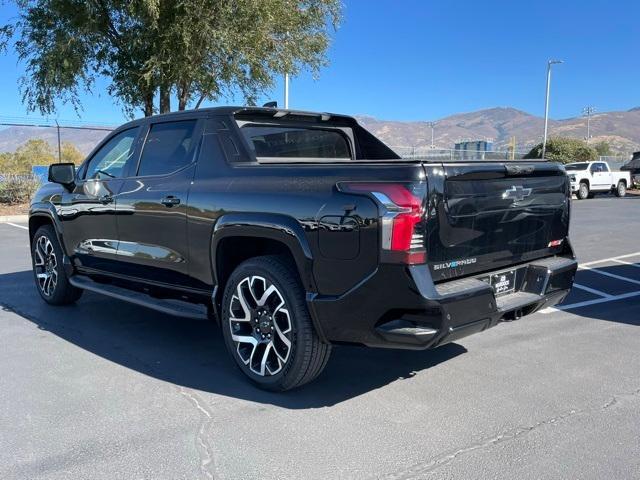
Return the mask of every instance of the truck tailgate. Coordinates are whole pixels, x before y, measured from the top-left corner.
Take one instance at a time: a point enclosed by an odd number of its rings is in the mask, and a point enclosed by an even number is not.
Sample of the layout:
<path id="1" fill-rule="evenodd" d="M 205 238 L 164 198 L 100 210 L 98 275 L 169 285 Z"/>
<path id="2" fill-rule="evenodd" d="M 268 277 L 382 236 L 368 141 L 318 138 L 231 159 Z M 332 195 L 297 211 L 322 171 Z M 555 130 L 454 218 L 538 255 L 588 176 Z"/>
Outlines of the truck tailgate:
<path id="1" fill-rule="evenodd" d="M 568 232 L 570 200 L 568 179 L 563 168 L 557 164 L 539 162 L 523 163 L 480 163 L 425 165 L 429 186 L 426 233 L 427 258 L 434 280 L 438 281 L 501 268 L 558 253 Z"/>

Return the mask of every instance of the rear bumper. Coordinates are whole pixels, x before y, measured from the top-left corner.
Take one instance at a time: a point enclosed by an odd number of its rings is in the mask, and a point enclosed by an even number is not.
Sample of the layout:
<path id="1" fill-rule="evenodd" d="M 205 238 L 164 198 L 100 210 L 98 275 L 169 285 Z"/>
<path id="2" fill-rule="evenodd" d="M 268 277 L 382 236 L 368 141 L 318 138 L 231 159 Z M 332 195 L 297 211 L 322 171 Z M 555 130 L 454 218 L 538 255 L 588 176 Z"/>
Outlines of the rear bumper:
<path id="1" fill-rule="evenodd" d="M 496 297 L 491 286 L 481 279 L 488 274 L 435 284 L 426 265 L 409 266 L 381 265 L 377 271 L 351 291 L 339 297 L 312 296 L 308 300 L 311 312 L 322 336 L 331 343 L 353 343 L 376 347 L 415 349 L 433 348 L 485 330 L 503 321 L 514 320 L 561 302 L 571 289 L 578 265 L 570 251 L 568 255 L 549 257 L 509 267 L 509 270 L 517 270 L 514 293 Z"/>

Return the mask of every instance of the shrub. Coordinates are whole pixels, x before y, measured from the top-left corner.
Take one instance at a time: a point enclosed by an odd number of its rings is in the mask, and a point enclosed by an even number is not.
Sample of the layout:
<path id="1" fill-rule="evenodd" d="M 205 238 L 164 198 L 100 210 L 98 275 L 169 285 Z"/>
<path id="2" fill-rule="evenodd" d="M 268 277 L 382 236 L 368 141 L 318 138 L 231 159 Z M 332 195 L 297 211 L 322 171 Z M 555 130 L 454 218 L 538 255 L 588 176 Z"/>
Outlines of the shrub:
<path id="1" fill-rule="evenodd" d="M 28 175 L 23 176 L 19 175 L 11 175 L 0 178 L 0 203 L 7 204 L 17 204 L 27 202 L 29 201 L 39 187 L 40 183 L 38 178 Z"/>
<path id="2" fill-rule="evenodd" d="M 549 160 L 567 163 L 582 161 L 593 161 L 598 159 L 598 154 L 596 150 L 581 140 L 570 138 L 560 137 L 552 138 L 547 141 L 545 157 Z M 541 158 L 542 150 L 542 142 L 533 148 L 524 158 Z"/>

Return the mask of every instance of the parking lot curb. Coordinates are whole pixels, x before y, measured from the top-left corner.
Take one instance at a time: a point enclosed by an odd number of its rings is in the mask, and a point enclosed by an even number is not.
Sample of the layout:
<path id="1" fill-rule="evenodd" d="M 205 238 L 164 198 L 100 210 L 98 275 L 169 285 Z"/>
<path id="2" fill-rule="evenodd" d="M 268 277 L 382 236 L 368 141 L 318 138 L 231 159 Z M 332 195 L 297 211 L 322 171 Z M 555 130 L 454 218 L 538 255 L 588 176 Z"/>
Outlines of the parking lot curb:
<path id="1" fill-rule="evenodd" d="M 0 216 L 0 222 L 4 223 L 9 222 L 24 222 L 24 223 L 28 222 L 28 215 L 9 215 L 7 216 Z"/>

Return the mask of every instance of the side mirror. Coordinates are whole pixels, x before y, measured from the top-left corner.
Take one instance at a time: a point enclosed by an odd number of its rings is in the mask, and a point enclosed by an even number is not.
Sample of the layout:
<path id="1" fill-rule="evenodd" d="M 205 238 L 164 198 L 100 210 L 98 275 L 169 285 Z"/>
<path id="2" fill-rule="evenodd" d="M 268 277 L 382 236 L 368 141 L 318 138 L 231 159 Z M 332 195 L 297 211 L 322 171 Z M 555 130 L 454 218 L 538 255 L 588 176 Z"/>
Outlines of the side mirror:
<path id="1" fill-rule="evenodd" d="M 74 185 L 75 181 L 75 165 L 72 163 L 59 163 L 57 164 L 52 164 L 49 166 L 48 177 L 49 182 L 57 183 L 67 187 Z"/>

